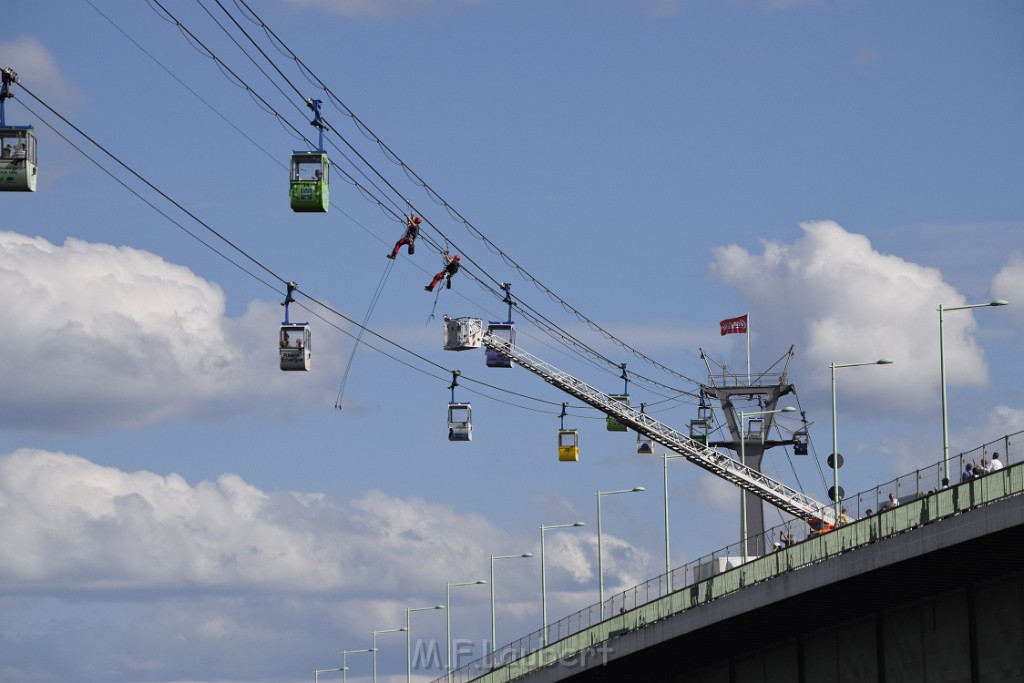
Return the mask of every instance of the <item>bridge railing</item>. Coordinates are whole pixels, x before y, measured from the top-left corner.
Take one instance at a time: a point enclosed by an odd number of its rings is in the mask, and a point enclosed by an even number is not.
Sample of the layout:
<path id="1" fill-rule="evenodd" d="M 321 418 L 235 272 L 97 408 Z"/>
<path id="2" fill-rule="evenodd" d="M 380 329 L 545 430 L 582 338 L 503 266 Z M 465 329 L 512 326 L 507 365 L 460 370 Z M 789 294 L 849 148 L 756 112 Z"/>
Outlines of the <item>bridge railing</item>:
<path id="1" fill-rule="evenodd" d="M 593 604 L 548 625 L 546 643 L 543 629 L 539 629 L 495 650 L 493 654 L 475 660 L 454 670 L 451 675 L 453 683 L 466 683 L 522 659 L 526 669 L 544 665 L 539 656 L 546 650 L 558 652 L 557 643 L 670 595 L 747 564 L 758 556 L 743 557 L 742 542 L 737 542 L 612 596 L 606 600 L 603 619 L 600 604 Z M 946 463 L 940 462 L 901 476 L 842 501 L 852 522 L 883 512 L 890 492 L 894 493 L 902 506 L 941 491 Z M 981 463 L 982 459 L 990 461 L 996 451 L 1005 468 L 1024 462 L 1024 431 L 1020 431 L 949 458 L 951 486 L 961 484 L 960 474 L 968 463 Z M 815 536 L 802 521 L 794 519 L 767 530 L 757 543 L 765 555 L 798 544 Z M 866 540 L 877 540 L 878 534 L 865 532 L 842 542 L 828 543 L 838 552 L 855 547 L 862 534 Z M 804 563 L 787 560 L 785 569 L 799 568 Z M 940 509 L 949 508 L 949 515 L 960 511 L 944 502 Z M 936 513 L 933 522 L 942 517 L 942 513 Z M 1019 493 L 1015 488 L 1006 495 Z M 447 680 L 443 675 L 435 683 Z M 822 538 L 831 534 L 816 534 Z"/>

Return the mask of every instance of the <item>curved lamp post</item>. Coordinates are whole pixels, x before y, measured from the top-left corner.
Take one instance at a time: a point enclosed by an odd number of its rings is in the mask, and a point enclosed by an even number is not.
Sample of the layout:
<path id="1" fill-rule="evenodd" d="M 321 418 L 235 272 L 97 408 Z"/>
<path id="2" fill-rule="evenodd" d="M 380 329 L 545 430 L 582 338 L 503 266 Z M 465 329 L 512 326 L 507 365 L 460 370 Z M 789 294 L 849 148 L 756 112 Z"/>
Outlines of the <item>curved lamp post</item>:
<path id="1" fill-rule="evenodd" d="M 435 605 L 435 606 L 412 608 L 406 608 L 407 620 L 406 628 L 405 628 L 407 640 L 407 683 L 411 683 L 411 631 L 410 616 L 412 612 L 445 609 L 445 605 Z"/>
<path id="2" fill-rule="evenodd" d="M 540 525 L 541 537 L 540 553 L 541 567 L 542 597 L 542 615 L 543 627 L 541 635 L 541 642 L 542 646 L 547 644 L 547 632 L 548 628 L 547 617 L 546 586 L 545 545 L 544 539 L 546 531 L 555 529 L 573 527 L 580 527 L 585 526 L 585 522 L 575 522 L 570 524 L 548 525 Z"/>
<path id="3" fill-rule="evenodd" d="M 342 656 L 342 665 L 341 670 L 343 683 L 347 680 L 347 655 L 358 653 L 366 653 L 373 652 L 373 649 L 360 649 L 358 650 L 344 650 L 341 652 Z"/>
<path id="4" fill-rule="evenodd" d="M 944 350 L 944 335 L 943 331 L 944 321 L 944 312 L 984 307 L 1004 306 L 1009 304 L 1008 300 L 998 299 L 988 303 L 945 308 L 940 304 L 939 309 L 940 363 L 941 402 L 942 414 L 944 477 L 949 480 L 949 467 L 948 454 L 949 450 L 947 404 Z"/>
<path id="5" fill-rule="evenodd" d="M 378 634 L 386 633 L 401 632 L 407 631 L 406 627 L 377 630 L 372 630 L 372 639 L 373 673 L 373 683 L 377 683 L 377 653 L 376 638 Z"/>
<path id="6" fill-rule="evenodd" d="M 491 628 L 490 653 L 492 657 L 495 651 L 496 637 L 495 614 L 495 597 L 494 564 L 495 560 L 522 558 L 533 558 L 533 553 L 524 553 L 515 555 L 490 555 L 490 606 Z"/>
<path id="7" fill-rule="evenodd" d="M 604 620 L 604 593 L 602 547 L 601 503 L 601 498 L 604 496 L 635 492 L 642 492 L 646 490 L 643 486 L 637 486 L 631 489 L 618 490 L 605 492 L 599 491 L 596 492 L 597 504 L 597 523 L 598 557 L 599 591 L 600 618 Z"/>
<path id="8" fill-rule="evenodd" d="M 446 677 L 449 682 L 452 680 L 451 653 L 452 649 L 451 636 L 451 623 L 450 616 L 451 612 L 450 605 L 450 589 L 453 587 L 488 584 L 486 580 L 481 579 L 476 581 L 464 582 L 446 582 L 446 601 L 445 605 L 446 615 Z"/>
<path id="9" fill-rule="evenodd" d="M 318 678 L 320 673 L 344 671 L 344 666 L 339 668 L 323 669 L 315 669 L 314 673 L 314 677 L 315 683 L 318 683 Z"/>
<path id="10" fill-rule="evenodd" d="M 874 361 L 838 364 L 830 363 L 831 373 L 832 425 L 832 456 L 833 460 L 832 467 L 834 475 L 834 520 L 837 525 L 840 519 L 841 499 L 838 476 L 839 462 L 839 457 L 837 433 L 836 386 L 836 379 L 835 370 L 841 368 L 856 367 L 870 365 L 885 365 L 894 363 L 889 359 L 884 358 Z"/>

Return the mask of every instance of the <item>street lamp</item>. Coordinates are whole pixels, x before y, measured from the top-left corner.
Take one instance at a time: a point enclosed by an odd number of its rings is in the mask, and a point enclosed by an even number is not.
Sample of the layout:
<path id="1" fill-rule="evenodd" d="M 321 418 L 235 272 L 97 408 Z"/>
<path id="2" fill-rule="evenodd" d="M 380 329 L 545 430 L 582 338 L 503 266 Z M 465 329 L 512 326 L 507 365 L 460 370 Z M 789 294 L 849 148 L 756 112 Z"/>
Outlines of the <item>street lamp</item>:
<path id="1" fill-rule="evenodd" d="M 541 542 L 540 549 L 542 592 L 542 614 L 543 628 L 541 636 L 541 641 L 542 645 L 547 645 L 547 625 L 546 580 L 545 547 L 544 536 L 546 531 L 554 529 L 585 526 L 585 522 L 575 522 L 570 524 L 548 525 L 540 525 L 541 537 Z"/>
<path id="2" fill-rule="evenodd" d="M 341 652 L 342 656 L 342 665 L 341 669 L 342 675 L 342 679 L 343 683 L 347 680 L 347 655 L 350 654 L 361 653 L 365 653 L 372 652 L 372 649 L 361 649 L 357 650 L 351 650 L 353 651 L 344 650 Z"/>
<path id="3" fill-rule="evenodd" d="M 944 312 L 984 307 L 1004 306 L 1010 303 L 1002 299 L 998 299 L 987 303 L 945 308 L 940 304 L 938 309 L 939 317 L 940 352 L 940 372 L 943 444 L 944 477 L 948 480 L 950 475 L 949 470 L 948 453 L 949 449 L 947 407 L 946 386 L 944 354 L 944 336 L 943 332 L 944 320 Z"/>
<path id="4" fill-rule="evenodd" d="M 411 683 L 411 631 L 410 616 L 412 612 L 445 609 L 445 605 L 435 605 L 435 606 L 412 608 L 406 608 L 407 618 L 407 622 L 405 630 L 407 635 L 407 683 Z"/>
<path id="5" fill-rule="evenodd" d="M 664 506 L 665 536 L 664 540 L 665 550 L 665 560 L 667 588 L 668 593 L 672 593 L 672 580 L 670 558 L 669 523 L 669 498 L 668 475 L 668 460 L 684 458 L 682 454 L 669 455 L 666 451 L 663 454 L 663 472 Z"/>
<path id="6" fill-rule="evenodd" d="M 797 409 L 791 406 L 788 406 L 783 408 L 775 410 L 755 411 L 749 412 L 739 411 L 740 461 L 741 465 L 745 467 L 745 446 L 747 438 L 746 418 L 761 415 L 767 415 L 779 413 L 793 412 Z M 741 531 L 742 559 L 744 563 L 747 561 L 748 557 L 746 494 L 746 490 L 741 488 Z"/>
<path id="7" fill-rule="evenodd" d="M 634 492 L 642 492 L 646 490 L 643 486 L 637 486 L 631 489 L 628 489 L 604 492 L 600 491 L 596 491 L 597 505 L 597 523 L 598 557 L 599 589 L 600 614 L 602 621 L 604 618 L 604 594 L 602 544 L 601 507 L 601 498 L 603 496 Z"/>
<path id="8" fill-rule="evenodd" d="M 377 683 L 377 653 L 376 638 L 378 634 L 386 633 L 401 632 L 407 631 L 407 627 L 400 627 L 402 628 L 397 628 L 378 630 L 372 630 L 372 648 L 373 666 L 373 683 Z"/>
<path id="9" fill-rule="evenodd" d="M 478 585 L 487 584 L 487 580 L 479 580 L 468 582 L 446 582 L 446 601 L 445 605 L 446 613 L 446 660 L 447 680 L 451 682 L 451 654 L 452 646 L 451 642 L 450 603 L 450 591 L 451 587 Z"/>
<path id="10" fill-rule="evenodd" d="M 493 657 L 495 650 L 496 637 L 495 618 L 495 605 L 494 564 L 495 560 L 522 558 L 533 558 L 533 553 L 524 553 L 516 555 L 490 555 L 490 602 L 491 630 L 490 653 Z"/>
<path id="11" fill-rule="evenodd" d="M 314 677 L 315 683 L 318 683 L 318 678 L 320 673 L 335 672 L 340 671 L 344 671 L 344 666 L 339 668 L 323 669 L 315 669 L 314 673 Z"/>
<path id="12" fill-rule="evenodd" d="M 864 366 L 876 364 L 880 365 L 893 364 L 892 360 L 883 358 L 876 361 L 871 361 L 841 364 L 831 363 L 829 367 L 831 368 L 832 428 L 832 466 L 834 477 L 833 495 L 834 499 L 834 524 L 838 524 L 840 517 L 840 511 L 841 499 L 838 476 L 839 462 L 840 455 L 838 450 L 836 398 L 836 369 L 841 368 Z"/>

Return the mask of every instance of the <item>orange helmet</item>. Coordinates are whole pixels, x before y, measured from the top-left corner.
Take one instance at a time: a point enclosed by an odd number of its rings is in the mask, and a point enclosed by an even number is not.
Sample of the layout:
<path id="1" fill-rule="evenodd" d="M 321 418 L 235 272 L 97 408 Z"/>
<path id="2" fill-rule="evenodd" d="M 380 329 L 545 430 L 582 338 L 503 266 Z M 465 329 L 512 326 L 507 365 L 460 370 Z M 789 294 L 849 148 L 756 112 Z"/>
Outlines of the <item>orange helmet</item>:
<path id="1" fill-rule="evenodd" d="M 417 216 L 416 215 L 413 219 L 414 222 L 418 224 L 422 222 L 422 221 L 421 217 Z"/>
<path id="2" fill-rule="evenodd" d="M 460 256 L 459 255 L 455 255 L 454 259 L 457 261 L 460 260 Z"/>

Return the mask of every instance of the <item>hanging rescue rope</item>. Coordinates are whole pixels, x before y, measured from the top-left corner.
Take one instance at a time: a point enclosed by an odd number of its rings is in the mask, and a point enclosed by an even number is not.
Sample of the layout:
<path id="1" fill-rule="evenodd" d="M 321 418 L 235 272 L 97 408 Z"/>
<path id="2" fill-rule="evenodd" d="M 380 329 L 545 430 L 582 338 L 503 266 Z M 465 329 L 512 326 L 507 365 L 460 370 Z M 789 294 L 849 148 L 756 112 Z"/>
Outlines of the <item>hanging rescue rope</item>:
<path id="1" fill-rule="evenodd" d="M 392 270 L 394 264 L 389 262 L 386 266 L 369 305 L 357 335 L 342 377 L 336 402 L 334 407 L 338 410 L 342 410 L 342 405 L 344 394 L 353 364 L 355 354 L 360 345 L 363 336 L 368 326 L 371 316 L 374 311 L 377 304 Z"/>

